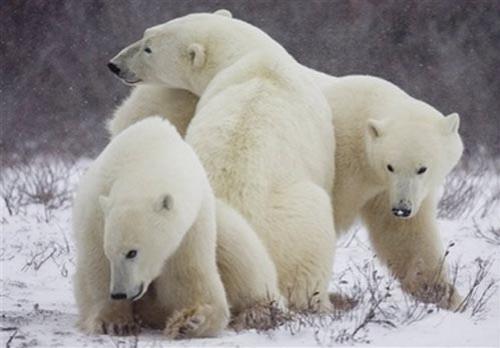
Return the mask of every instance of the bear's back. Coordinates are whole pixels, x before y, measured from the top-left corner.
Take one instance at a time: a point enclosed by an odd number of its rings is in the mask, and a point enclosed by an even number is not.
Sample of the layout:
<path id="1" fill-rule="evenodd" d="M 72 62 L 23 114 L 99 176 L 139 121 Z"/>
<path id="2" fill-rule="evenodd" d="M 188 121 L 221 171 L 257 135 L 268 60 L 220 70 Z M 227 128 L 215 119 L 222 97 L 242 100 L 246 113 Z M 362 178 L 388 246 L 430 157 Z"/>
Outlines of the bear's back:
<path id="1" fill-rule="evenodd" d="M 187 175 L 195 177 L 203 176 L 204 172 L 194 151 L 186 144 L 177 131 L 167 120 L 154 116 L 140 121 L 129 127 L 115 137 L 96 160 L 95 165 L 101 175 L 110 183 L 120 178 L 128 176 L 135 180 L 132 174 L 151 181 L 157 179 L 170 178 L 174 181 Z"/>

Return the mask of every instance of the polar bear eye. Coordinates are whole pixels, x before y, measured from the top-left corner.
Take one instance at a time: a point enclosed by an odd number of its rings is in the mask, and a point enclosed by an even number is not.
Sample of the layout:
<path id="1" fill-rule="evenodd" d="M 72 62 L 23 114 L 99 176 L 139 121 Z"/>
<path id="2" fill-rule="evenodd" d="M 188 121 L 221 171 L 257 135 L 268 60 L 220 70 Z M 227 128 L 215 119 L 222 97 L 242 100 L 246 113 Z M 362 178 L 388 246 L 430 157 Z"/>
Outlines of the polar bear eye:
<path id="1" fill-rule="evenodd" d="M 152 51 L 149 47 L 145 47 L 147 48 L 144 48 L 144 52 L 148 53 L 149 54 L 153 53 L 152 52 Z"/>
<path id="2" fill-rule="evenodd" d="M 390 165 L 387 165 L 387 169 L 391 172 L 394 172 L 394 167 L 393 169 L 392 165 L 388 164 Z"/>
<path id="3" fill-rule="evenodd" d="M 126 257 L 127 259 L 131 259 L 135 258 L 137 254 L 137 250 L 131 250 L 126 254 Z"/>
<path id="4" fill-rule="evenodd" d="M 426 172 L 427 171 L 427 167 L 420 167 L 417 171 L 417 175 L 420 175 Z"/>

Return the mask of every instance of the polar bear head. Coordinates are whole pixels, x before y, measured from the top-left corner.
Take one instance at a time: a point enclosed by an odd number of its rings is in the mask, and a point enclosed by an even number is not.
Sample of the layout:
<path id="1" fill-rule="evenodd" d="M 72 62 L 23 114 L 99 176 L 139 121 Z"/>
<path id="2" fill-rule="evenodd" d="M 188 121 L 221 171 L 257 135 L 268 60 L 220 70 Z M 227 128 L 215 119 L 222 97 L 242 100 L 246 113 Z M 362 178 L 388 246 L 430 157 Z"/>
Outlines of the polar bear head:
<path id="1" fill-rule="evenodd" d="M 110 293 L 113 299 L 139 299 L 146 291 L 148 286 L 160 273 L 162 268 L 169 256 L 173 254 L 180 244 L 186 231 L 179 228 L 175 218 L 174 199 L 171 194 L 165 193 L 153 199 L 131 199 L 126 203 L 121 199 L 116 203 L 114 198 L 101 196 L 100 203 L 105 215 L 104 251 L 110 263 L 111 273 Z"/>
<path id="2" fill-rule="evenodd" d="M 108 67 L 124 82 L 130 85 L 141 84 L 153 84 L 189 90 L 199 96 L 206 86 L 219 70 L 230 65 L 244 55 L 257 47 L 261 49 L 266 45 L 270 47 L 276 44 L 264 33 L 255 27 L 242 21 L 233 18 L 228 10 L 219 10 L 214 13 L 201 13 L 187 15 L 147 29 L 144 34 L 142 39 L 125 48 L 108 63 Z"/>
<path id="3" fill-rule="evenodd" d="M 424 198 L 434 189 L 443 183 L 445 177 L 457 163 L 461 156 L 463 149 L 462 141 L 458 133 L 459 123 L 459 116 L 455 112 L 446 117 L 427 104 L 414 100 L 392 101 L 389 107 L 384 106 L 381 110 L 377 110 L 375 118 L 368 120 L 366 141 L 368 161 L 389 194 L 391 212 L 398 218 L 411 218 L 417 213 Z"/>

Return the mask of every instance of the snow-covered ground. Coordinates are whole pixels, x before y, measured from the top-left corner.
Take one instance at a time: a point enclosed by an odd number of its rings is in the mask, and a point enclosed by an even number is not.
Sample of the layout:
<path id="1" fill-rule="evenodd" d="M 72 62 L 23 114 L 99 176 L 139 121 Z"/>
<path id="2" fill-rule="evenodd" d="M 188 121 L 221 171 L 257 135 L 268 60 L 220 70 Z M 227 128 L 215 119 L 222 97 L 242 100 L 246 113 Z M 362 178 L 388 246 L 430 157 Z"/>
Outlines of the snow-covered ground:
<path id="1" fill-rule="evenodd" d="M 60 201 L 48 210 L 44 204 L 27 204 L 14 188 L 25 179 L 3 170 L 2 174 L 2 196 L 8 191 L 10 184 L 14 183 L 10 200 L 22 206 L 18 211 L 9 211 L 5 201 L 1 201 L 1 295 L 0 341 L 7 347 L 69 346 L 76 347 L 84 346 L 141 347 L 222 345 L 227 346 L 298 346 L 370 344 L 380 346 L 500 346 L 500 199 L 489 200 L 493 193 L 498 195 L 500 178 L 494 173 L 474 190 L 480 193 L 469 203 L 475 206 L 460 215 L 460 219 L 440 220 L 443 244 L 449 246 L 446 261 L 457 274 L 456 283 L 460 293 L 470 299 L 462 313 L 453 313 L 437 309 L 433 306 L 417 303 L 403 294 L 398 285 L 374 257 L 365 231 L 359 227 L 339 241 L 330 289 L 352 296 L 358 300 L 358 305 L 351 311 L 329 316 L 314 316 L 296 315 L 294 319 L 273 330 L 265 332 L 247 331 L 237 333 L 228 329 L 217 338 L 171 342 L 163 339 L 160 332 L 144 331 L 137 337 L 86 336 L 75 329 L 77 313 L 73 297 L 71 276 L 74 271 L 74 248 L 71 232 L 71 212 L 68 201 L 62 197 L 56 198 Z M 56 191 L 64 192 L 60 196 L 68 195 L 82 169 L 89 162 L 81 161 L 78 166 L 67 170 L 57 169 L 62 176 L 48 175 L 45 185 L 52 180 Z M 35 185 L 24 190 L 37 190 Z"/>

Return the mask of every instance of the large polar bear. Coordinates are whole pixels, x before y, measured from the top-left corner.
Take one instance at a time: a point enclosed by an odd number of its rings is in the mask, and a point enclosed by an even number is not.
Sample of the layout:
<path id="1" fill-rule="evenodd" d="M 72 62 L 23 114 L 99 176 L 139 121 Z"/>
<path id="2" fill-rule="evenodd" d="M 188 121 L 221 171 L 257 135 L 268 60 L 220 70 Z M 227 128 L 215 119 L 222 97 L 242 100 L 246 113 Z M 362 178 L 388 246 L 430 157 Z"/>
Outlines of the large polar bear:
<path id="1" fill-rule="evenodd" d="M 394 85 L 382 79 L 369 76 L 347 76 L 338 79 L 323 90 L 333 110 L 337 148 L 335 160 L 336 176 L 332 197 L 334 203 L 335 225 L 339 233 L 346 231 L 360 216 L 367 227 L 373 245 L 379 258 L 386 263 L 400 281 L 404 289 L 422 301 L 436 303 L 443 308 L 454 309 L 460 304 L 460 296 L 447 279 L 436 218 L 437 193 L 445 178 L 461 157 L 463 146 L 458 132 L 459 118 L 456 113 L 446 117 L 429 105 L 410 96 Z"/>
<path id="2" fill-rule="evenodd" d="M 260 30 L 242 21 L 215 14 L 192 14 L 146 30 L 144 38 L 124 50 L 110 62 L 111 69 L 126 82 L 183 89 L 201 97 L 194 116 L 187 130 L 186 141 L 192 145 L 205 167 L 217 197 L 236 209 L 247 219 L 264 243 L 277 267 L 280 288 L 292 307 L 331 310 L 327 291 L 333 260 L 335 237 L 330 199 L 327 193 L 332 188 L 334 167 L 333 161 L 334 145 L 330 109 L 319 89 L 305 71 L 282 47 Z"/>
<path id="3" fill-rule="evenodd" d="M 220 226 L 216 237 L 216 217 L 214 197 L 203 167 L 192 150 L 182 139 L 173 126 L 158 117 L 152 117 L 129 127 L 113 140 L 92 165 L 81 181 L 73 206 L 73 220 L 77 251 L 77 263 L 74 288 L 80 315 L 79 326 L 88 333 L 103 333 L 128 334 L 138 329 L 134 316 L 139 316 L 144 322 L 162 326 L 170 337 L 194 337 L 214 335 L 226 326 L 229 316 L 225 293 L 216 264 L 216 238 L 221 246 L 230 244 L 234 251 L 217 258 L 218 264 L 226 264 L 227 274 L 241 272 L 239 276 L 233 276 L 228 290 L 236 292 L 232 287 L 238 287 L 240 296 L 247 297 L 236 303 L 255 302 L 277 294 L 277 282 L 272 263 L 261 245 L 252 245 L 252 231 L 239 216 L 221 206 L 218 211 L 231 226 L 239 226 L 237 236 L 231 227 Z M 253 265 L 244 263 L 267 268 L 256 273 Z M 261 260 L 254 261 L 254 255 L 261 256 Z"/>

